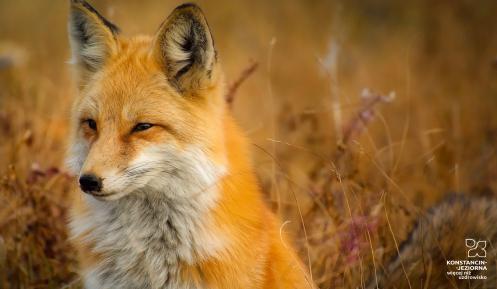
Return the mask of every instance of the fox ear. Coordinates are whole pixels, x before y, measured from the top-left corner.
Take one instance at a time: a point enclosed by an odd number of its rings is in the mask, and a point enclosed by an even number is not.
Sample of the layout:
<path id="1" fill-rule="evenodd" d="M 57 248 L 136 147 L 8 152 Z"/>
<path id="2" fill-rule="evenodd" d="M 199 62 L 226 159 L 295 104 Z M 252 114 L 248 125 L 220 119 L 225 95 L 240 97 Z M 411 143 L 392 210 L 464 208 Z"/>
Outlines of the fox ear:
<path id="1" fill-rule="evenodd" d="M 185 92 L 204 87 L 210 83 L 212 71 L 216 60 L 216 54 L 212 38 L 209 27 L 201 9 L 196 4 L 183 4 L 176 8 L 161 26 L 155 39 L 154 50 L 155 55 L 161 64 L 166 75 L 170 83 L 181 92 Z"/>
<path id="2" fill-rule="evenodd" d="M 72 52 L 73 61 L 77 64 L 86 72 L 94 72 L 101 68 L 106 59 L 116 48 L 116 36 L 119 32 L 119 28 L 106 19 L 88 3 L 83 0 L 71 0 L 70 8 L 69 29 L 69 35 Z"/>

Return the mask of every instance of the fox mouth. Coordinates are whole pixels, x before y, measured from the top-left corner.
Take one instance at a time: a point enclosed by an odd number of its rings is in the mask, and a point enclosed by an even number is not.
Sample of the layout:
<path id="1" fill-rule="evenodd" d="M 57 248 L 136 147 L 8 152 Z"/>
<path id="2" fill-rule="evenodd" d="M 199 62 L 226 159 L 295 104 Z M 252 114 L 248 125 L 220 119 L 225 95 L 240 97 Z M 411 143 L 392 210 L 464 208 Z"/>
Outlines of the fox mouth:
<path id="1" fill-rule="evenodd" d="M 103 193 L 95 191 L 84 191 L 84 193 L 88 194 L 94 197 L 101 199 L 114 195 L 114 193 Z"/>

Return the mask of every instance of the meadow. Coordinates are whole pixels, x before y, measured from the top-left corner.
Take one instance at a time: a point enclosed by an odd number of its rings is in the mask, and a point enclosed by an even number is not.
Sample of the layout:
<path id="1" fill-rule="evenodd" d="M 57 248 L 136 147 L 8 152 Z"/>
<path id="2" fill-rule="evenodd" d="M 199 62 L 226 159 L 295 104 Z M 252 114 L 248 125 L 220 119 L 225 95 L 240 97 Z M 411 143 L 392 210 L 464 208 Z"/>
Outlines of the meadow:
<path id="1" fill-rule="evenodd" d="M 310 268 L 314 282 L 321 288 L 363 288 L 371 276 L 380 271 L 384 262 L 397 254 L 400 243 L 406 239 L 416 220 L 425 210 L 451 193 L 492 197 L 497 193 L 497 23 L 497 2 L 489 0 L 417 1 L 373 0 L 331 1 L 249 1 L 203 0 L 197 2 L 203 9 L 209 21 L 229 87 L 237 86 L 230 95 L 231 110 L 252 142 L 253 161 L 268 203 L 284 222 L 283 229 L 293 235 L 302 260 Z M 68 1 L 60 0 L 16 1 L 0 0 L 0 288 L 80 288 L 75 254 L 68 240 L 66 223 L 70 194 L 79 193 L 75 177 L 69 174 L 64 165 L 71 100 L 76 91 L 70 73 L 67 27 Z M 92 4 L 121 28 L 125 35 L 153 34 L 178 1 L 93 0 Z"/>

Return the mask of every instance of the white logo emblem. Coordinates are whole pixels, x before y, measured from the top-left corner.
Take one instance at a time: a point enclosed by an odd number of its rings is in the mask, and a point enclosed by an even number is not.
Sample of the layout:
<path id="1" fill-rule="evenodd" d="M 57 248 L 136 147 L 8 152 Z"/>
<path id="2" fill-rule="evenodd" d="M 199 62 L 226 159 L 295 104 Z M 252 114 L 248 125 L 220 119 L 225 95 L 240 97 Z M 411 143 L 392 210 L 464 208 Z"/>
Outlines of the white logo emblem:
<path id="1" fill-rule="evenodd" d="M 482 257 L 486 257 L 486 248 L 487 244 L 486 241 L 480 241 L 482 240 L 477 241 L 474 239 L 465 239 L 466 246 L 469 248 L 467 253 L 468 257 L 469 258 Z"/>

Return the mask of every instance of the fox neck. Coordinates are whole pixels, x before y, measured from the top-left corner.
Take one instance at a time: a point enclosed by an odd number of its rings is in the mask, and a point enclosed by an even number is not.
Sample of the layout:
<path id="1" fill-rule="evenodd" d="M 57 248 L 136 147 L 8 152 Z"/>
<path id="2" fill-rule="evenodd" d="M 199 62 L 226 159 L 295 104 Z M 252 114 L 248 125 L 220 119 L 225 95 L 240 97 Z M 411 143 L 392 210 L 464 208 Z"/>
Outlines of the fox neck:
<path id="1" fill-rule="evenodd" d="M 94 199 L 89 200 L 93 212 L 101 221 L 95 220 L 97 228 L 108 233 L 122 231 L 126 240 L 122 240 L 123 244 L 118 240 L 103 239 L 97 244 L 96 249 L 103 252 L 114 249 L 135 245 L 132 249 L 139 251 L 145 250 L 148 244 L 159 243 L 166 249 L 171 249 L 179 260 L 192 264 L 196 259 L 206 257 L 214 252 L 208 248 L 203 248 L 203 244 L 198 244 L 200 232 L 202 232 L 204 227 L 209 225 L 209 213 L 215 205 L 218 197 L 218 191 L 206 191 L 201 195 L 187 199 L 179 198 L 168 198 L 164 192 L 148 192 L 144 194 L 125 197 L 115 202 L 101 202 Z M 132 242 L 126 246 L 125 242 Z"/>
<path id="2" fill-rule="evenodd" d="M 223 249 L 225 245 L 221 236 L 216 234 L 212 229 L 209 213 L 216 201 L 217 192 L 211 191 L 195 198 L 183 199 L 170 199 L 162 192 L 147 192 L 147 194 L 128 196 L 114 202 L 102 202 L 89 197 L 87 201 L 90 208 L 89 214 L 85 218 L 73 221 L 73 227 L 79 230 L 89 227 L 88 239 L 94 244 L 93 250 L 106 257 L 88 274 L 98 288 L 143 288 L 180 288 L 180 272 L 181 264 L 194 264 L 200 260 L 214 256 Z"/>

